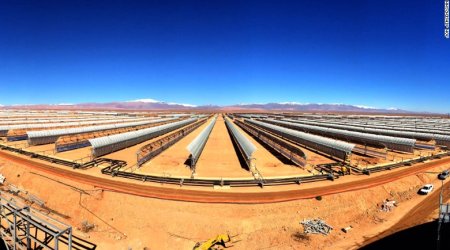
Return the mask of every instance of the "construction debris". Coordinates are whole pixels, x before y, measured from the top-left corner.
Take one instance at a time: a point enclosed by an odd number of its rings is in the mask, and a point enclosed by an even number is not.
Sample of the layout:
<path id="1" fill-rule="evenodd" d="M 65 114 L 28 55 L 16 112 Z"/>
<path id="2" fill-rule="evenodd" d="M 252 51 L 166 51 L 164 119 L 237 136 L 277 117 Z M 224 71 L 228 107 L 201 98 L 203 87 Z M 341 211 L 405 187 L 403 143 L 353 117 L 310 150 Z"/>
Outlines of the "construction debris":
<path id="1" fill-rule="evenodd" d="M 319 234 L 328 235 L 333 228 L 324 221 L 320 219 L 305 219 L 299 224 L 302 224 L 304 228 L 304 233 L 307 234 Z"/>
<path id="2" fill-rule="evenodd" d="M 388 212 L 392 211 L 397 205 L 396 201 L 395 200 L 391 200 L 387 199 L 381 204 L 381 211 Z"/>

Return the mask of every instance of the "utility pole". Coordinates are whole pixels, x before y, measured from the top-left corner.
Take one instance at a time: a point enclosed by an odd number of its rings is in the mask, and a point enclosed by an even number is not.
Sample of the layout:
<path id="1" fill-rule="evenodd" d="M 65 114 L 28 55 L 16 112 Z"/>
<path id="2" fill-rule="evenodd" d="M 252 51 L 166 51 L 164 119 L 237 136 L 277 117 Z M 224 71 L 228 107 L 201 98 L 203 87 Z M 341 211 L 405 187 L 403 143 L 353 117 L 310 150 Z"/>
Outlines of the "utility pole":
<path id="1" fill-rule="evenodd" d="M 441 189 L 439 197 L 439 219 L 438 223 L 437 238 L 437 250 L 440 250 L 440 232 L 442 220 L 441 217 L 442 212 L 441 209 L 442 205 L 443 187 L 443 180 L 441 180 Z"/>
<path id="2" fill-rule="evenodd" d="M 443 204 L 443 198 L 444 184 L 444 180 L 442 180 L 441 185 L 441 190 L 439 200 L 439 214 L 438 229 L 437 234 L 438 232 L 437 239 L 437 249 L 440 250 L 440 243 L 441 245 L 440 239 L 440 235 L 441 227 L 442 223 L 449 223 L 450 221 L 450 203 L 446 204 Z"/>

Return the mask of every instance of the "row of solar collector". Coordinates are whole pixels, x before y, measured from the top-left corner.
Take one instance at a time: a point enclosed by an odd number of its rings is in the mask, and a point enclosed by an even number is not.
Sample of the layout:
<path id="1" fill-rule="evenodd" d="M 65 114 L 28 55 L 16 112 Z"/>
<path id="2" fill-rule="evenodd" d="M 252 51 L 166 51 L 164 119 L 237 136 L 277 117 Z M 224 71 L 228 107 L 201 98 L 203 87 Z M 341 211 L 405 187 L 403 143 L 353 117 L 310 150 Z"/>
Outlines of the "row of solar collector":
<path id="1" fill-rule="evenodd" d="M 413 152 L 416 141 L 415 139 L 411 139 L 398 137 L 389 136 L 372 134 L 339 129 L 316 126 L 296 123 L 283 120 L 283 121 L 269 119 L 264 121 L 273 124 L 283 126 L 310 133 L 319 134 L 325 136 L 339 139 L 344 140 L 357 142 L 368 145 L 379 146 L 385 147 L 389 149 L 394 150 L 408 152 Z"/>
<path id="2" fill-rule="evenodd" d="M 437 130 L 442 131 L 447 133 L 450 132 L 450 127 L 448 126 L 440 126 L 442 125 L 436 126 L 423 126 L 419 125 L 403 124 L 393 124 L 373 123 L 349 123 L 347 124 L 364 125 L 377 126 L 386 127 L 390 127 L 395 128 L 397 127 L 405 129 L 419 129 L 431 131 L 433 130 Z"/>
<path id="3" fill-rule="evenodd" d="M 234 139 L 238 146 L 239 150 L 245 159 L 246 163 L 250 170 L 251 166 L 252 154 L 256 151 L 256 147 L 241 133 L 239 131 L 233 124 L 230 120 L 229 118 L 225 118 L 225 122 L 228 129 L 231 135 Z"/>
<path id="4" fill-rule="evenodd" d="M 286 115 L 282 115 L 286 117 L 291 117 L 297 119 L 307 119 L 327 121 L 331 120 L 340 121 L 352 122 L 359 123 L 395 123 L 423 125 L 441 125 L 446 126 L 450 125 L 450 119 L 431 119 L 429 118 L 419 119 L 413 118 L 415 119 L 393 118 L 387 119 L 381 118 L 383 119 L 371 117 L 353 117 L 347 116 L 343 117 L 329 116 L 311 116 L 301 115 L 297 116 L 293 115 Z M 267 114 L 270 116 L 275 116 L 272 114 Z M 249 113 L 245 115 L 250 115 Z"/>
<path id="5" fill-rule="evenodd" d="M 215 124 L 217 119 L 217 115 L 215 115 L 215 116 L 205 129 L 187 146 L 187 149 L 190 153 L 190 157 L 189 155 L 191 168 L 193 168 L 194 173 L 195 171 L 195 167 L 198 160 L 200 156 L 212 130 Z"/>
<path id="6" fill-rule="evenodd" d="M 356 119 L 341 118 L 341 120 L 349 120 L 369 122 L 375 122 L 392 123 L 403 122 L 413 124 L 450 124 L 450 121 L 446 119 L 417 119 L 413 120 L 409 119 L 363 119 L 365 118 L 354 120 Z M 334 119 L 336 118 L 332 118 L 330 119 Z M 324 118 L 327 119 L 329 118 Z"/>
<path id="7" fill-rule="evenodd" d="M 423 120 L 408 120 L 402 119 L 388 120 L 372 119 L 368 119 L 360 118 L 362 119 L 337 118 L 329 117 L 325 118 L 303 117 L 297 117 L 300 119 L 309 119 L 314 120 L 331 121 L 329 120 L 341 121 L 359 123 L 363 123 L 384 124 L 399 124 L 420 125 L 426 126 L 429 125 L 431 126 L 436 125 L 449 126 L 450 124 L 449 120 L 445 119 L 442 119 L 442 121 L 438 121 L 432 120 L 433 121 Z"/>
<path id="8" fill-rule="evenodd" d="M 396 130 L 389 128 L 374 128 L 366 126 L 355 125 L 343 124 L 337 124 L 331 123 L 317 122 L 306 120 L 301 120 L 283 119 L 281 120 L 293 123 L 305 124 L 310 125 L 331 128 L 346 130 L 351 131 L 355 131 L 365 133 L 369 133 L 377 135 L 384 135 L 398 137 L 407 138 L 411 138 L 419 140 L 429 141 L 434 140 L 437 146 L 438 145 L 450 147 L 450 136 L 448 135 L 436 134 L 430 133 L 416 132 Z"/>
<path id="9" fill-rule="evenodd" d="M 414 125 L 423 126 L 434 126 L 438 125 L 443 126 L 449 126 L 450 124 L 450 123 L 446 122 L 431 122 L 423 121 L 393 120 L 373 120 L 361 119 L 357 120 L 351 119 L 340 119 L 330 118 L 326 118 L 324 119 L 312 119 L 315 120 L 320 120 L 325 121 L 329 120 L 342 121 L 357 123 L 380 124 L 380 125 L 387 124 L 397 125 L 402 124 Z"/>
<path id="10" fill-rule="evenodd" d="M 55 115 L 76 114 L 84 114 L 95 115 L 99 114 L 108 115 L 114 115 L 123 114 L 121 113 L 114 112 L 88 111 L 53 111 L 45 110 L 41 111 L 21 110 L 2 110 L 1 112 L 0 110 L 0 115 L 31 115 L 29 116 L 36 115 Z"/>
<path id="11" fill-rule="evenodd" d="M 419 122 L 441 123 L 450 123 L 450 120 L 442 118 L 429 118 L 431 117 L 425 118 L 407 117 L 403 116 L 399 117 L 388 117 L 366 116 L 333 116 L 327 115 L 325 116 L 299 116 L 297 117 L 313 118 L 334 119 L 340 119 L 359 120 L 380 121 L 392 121 Z"/>
<path id="12" fill-rule="evenodd" d="M 416 116 L 391 116 L 371 115 L 289 115 L 292 116 L 306 118 L 315 118 L 332 119 L 330 118 L 337 119 L 344 119 L 361 120 L 384 121 L 398 121 L 396 120 L 405 121 L 416 121 L 435 122 L 450 123 L 449 119 L 440 118 L 424 117 L 420 118 Z"/>
<path id="13" fill-rule="evenodd" d="M 439 131 L 450 132 L 450 124 L 443 125 L 443 124 L 436 125 L 416 124 L 412 124 L 403 122 L 393 123 L 369 122 L 354 121 L 344 120 L 333 120 L 321 119 L 318 119 L 313 121 L 322 122 L 333 122 L 349 124 L 360 125 L 378 126 L 387 127 L 396 127 L 412 129 L 424 129 L 429 131 L 438 129 Z"/>
<path id="14" fill-rule="evenodd" d="M 409 126 L 404 126 L 400 124 L 398 125 L 390 125 L 386 124 L 380 125 L 381 124 L 362 123 L 349 121 L 333 120 L 322 120 L 302 119 L 297 119 L 300 121 L 311 121 L 325 123 L 329 123 L 347 125 L 363 126 L 367 127 L 378 128 L 388 128 L 393 129 L 410 131 L 417 132 L 434 132 L 446 134 L 447 132 L 439 128 L 432 127 L 430 128 L 413 127 Z"/>
<path id="15" fill-rule="evenodd" d="M 436 123 L 434 122 L 450 123 L 448 119 L 440 118 L 418 118 L 396 117 L 391 117 L 391 118 L 371 116 L 366 115 L 364 116 L 350 116 L 322 115 L 299 115 L 283 113 L 282 114 L 278 113 L 261 113 L 259 114 L 274 115 L 281 115 L 298 118 L 315 119 L 342 119 L 353 120 L 358 121 L 356 120 L 378 121 L 384 121 L 388 122 L 390 121 L 394 122 L 396 121 L 419 122 L 421 121 L 426 122 L 430 122 Z"/>
<path id="16" fill-rule="evenodd" d="M 87 117 L 104 116 L 108 116 L 105 114 L 100 114 L 96 115 L 92 114 L 91 115 L 81 114 L 54 114 L 40 113 L 28 114 L 8 113 L 3 113 L 5 114 L 0 114 L 0 119 L 11 119 L 22 118 L 33 119 L 47 117 L 66 117 L 70 116 Z M 110 115 L 110 117 L 117 117 L 119 116 L 114 116 Z"/>
<path id="17" fill-rule="evenodd" d="M 92 125 L 110 123 L 115 123 L 126 122 L 137 121 L 150 120 L 147 118 L 135 118 L 131 119 L 114 119 L 110 120 L 90 121 L 80 121 L 74 122 L 52 123 L 46 123 L 28 124 L 10 125 L 0 126 L 0 136 L 7 136 L 8 131 L 16 129 L 40 129 L 38 128 L 60 127 L 77 126 Z"/>
<path id="18" fill-rule="evenodd" d="M 342 160 L 346 160 L 353 150 L 355 146 L 355 144 L 350 143 L 325 137 L 303 132 L 288 128 L 260 121 L 253 120 L 249 119 L 244 119 L 244 122 L 254 125 L 260 128 L 268 131 L 295 142 L 314 150 L 319 151 L 326 154 Z"/>
<path id="19" fill-rule="evenodd" d="M 410 128 L 394 127 L 386 126 L 364 125 L 360 124 L 350 123 L 331 121 L 320 121 L 305 119 L 296 120 L 286 119 L 281 120 L 288 121 L 321 126 L 345 129 L 355 131 L 372 133 L 386 135 L 396 136 L 408 138 L 412 138 L 420 140 L 427 140 L 425 141 L 435 140 L 440 142 L 444 141 L 444 144 L 437 144 L 440 145 L 444 145 L 448 146 L 450 133 L 447 129 L 424 129 Z"/>
<path id="20" fill-rule="evenodd" d="M 134 122 L 120 123 L 101 125 L 96 126 L 80 127 L 60 129 L 49 130 L 33 131 L 27 131 L 29 145 L 37 145 L 53 143 L 57 141 L 59 137 L 68 135 L 72 135 L 84 133 L 97 132 L 107 130 L 123 128 L 140 126 L 169 121 L 177 119 L 175 118 L 166 118 L 164 119 L 150 120 Z"/>
<path id="21" fill-rule="evenodd" d="M 113 120 L 118 118 L 116 117 L 77 117 L 79 118 L 73 117 L 75 118 L 61 118 L 47 119 L 43 119 L 29 120 L 31 119 L 23 120 L 16 120 L 12 121 L 4 120 L 0 120 L 0 125 L 10 125 L 23 124 L 27 124 L 54 123 L 72 122 L 83 121 L 104 120 Z M 121 119 L 136 119 L 136 117 L 124 117 Z"/>
<path id="22" fill-rule="evenodd" d="M 319 117 L 296 117 L 297 119 L 306 120 L 311 120 L 319 122 L 332 122 L 349 124 L 362 125 L 366 125 L 384 127 L 388 126 L 393 128 L 398 127 L 405 129 L 421 129 L 429 131 L 432 130 L 439 130 L 437 131 L 430 131 L 432 132 L 446 134 L 446 133 L 450 134 L 450 125 L 449 120 L 440 119 L 447 122 L 435 123 L 420 123 L 416 121 L 410 121 L 406 119 L 390 120 L 386 120 L 358 119 L 358 120 L 343 118 L 344 119 L 329 118 L 331 117 L 324 118 L 321 116 Z M 290 116 L 283 116 L 271 114 L 263 115 L 265 114 L 239 114 L 236 116 L 244 118 L 269 118 L 283 119 Z"/>
<path id="23" fill-rule="evenodd" d="M 381 126 L 360 125 L 356 124 L 347 124 L 344 122 L 338 122 L 326 120 L 324 119 L 320 122 L 309 119 L 301 119 L 297 120 L 289 119 L 280 119 L 286 122 L 291 122 L 324 127 L 353 131 L 378 135 L 383 135 L 396 137 L 409 138 L 429 141 L 434 139 L 437 145 L 445 146 L 450 147 L 450 136 L 445 134 L 445 131 L 440 131 L 439 130 L 440 134 L 434 133 L 418 132 L 413 132 L 408 130 L 411 130 L 407 128 L 405 132 L 404 129 L 389 128 L 391 127 L 386 128 Z M 411 152 L 413 150 L 410 141 L 409 145 L 405 143 L 405 146 L 396 146 L 394 145 L 389 148 L 393 149 L 403 151 Z M 320 131 L 317 128 L 316 131 Z M 304 127 L 304 129 L 308 127 Z"/>
<path id="24" fill-rule="evenodd" d="M 34 112 L 30 113 L 31 112 L 0 112 L 0 116 L 35 116 L 49 116 L 49 115 L 54 116 L 67 115 L 64 113 L 65 114 L 54 113 L 42 112 L 38 113 Z"/>
<path id="25" fill-rule="evenodd" d="M 92 156 L 97 157 L 104 155 L 126 148 L 151 139 L 159 136 L 182 127 L 189 124 L 193 123 L 199 119 L 197 118 L 190 118 L 185 120 L 180 121 L 140 130 L 134 131 L 108 136 L 91 139 L 89 139 L 89 142 L 92 147 Z"/>

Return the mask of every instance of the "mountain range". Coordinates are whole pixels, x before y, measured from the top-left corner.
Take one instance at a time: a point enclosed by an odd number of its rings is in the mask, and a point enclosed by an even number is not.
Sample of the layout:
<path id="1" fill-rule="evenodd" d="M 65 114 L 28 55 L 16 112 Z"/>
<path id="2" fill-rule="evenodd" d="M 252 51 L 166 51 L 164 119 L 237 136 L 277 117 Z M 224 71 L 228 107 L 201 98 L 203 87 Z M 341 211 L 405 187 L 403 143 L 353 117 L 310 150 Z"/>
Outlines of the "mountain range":
<path id="1" fill-rule="evenodd" d="M 338 112 L 361 113 L 412 113 L 412 112 L 395 108 L 390 108 L 386 109 L 363 106 L 359 105 L 339 104 L 307 103 L 287 102 L 273 103 L 241 104 L 221 106 L 215 105 L 204 105 L 200 106 L 160 101 L 152 99 L 139 99 L 135 100 L 118 102 L 96 103 L 89 103 L 71 104 L 67 103 L 55 104 L 41 104 L 19 105 L 0 105 L 0 108 L 6 109 L 10 108 L 19 109 L 50 109 L 69 110 L 78 109 L 101 110 L 203 110 L 244 111 L 289 111 L 312 112 Z"/>

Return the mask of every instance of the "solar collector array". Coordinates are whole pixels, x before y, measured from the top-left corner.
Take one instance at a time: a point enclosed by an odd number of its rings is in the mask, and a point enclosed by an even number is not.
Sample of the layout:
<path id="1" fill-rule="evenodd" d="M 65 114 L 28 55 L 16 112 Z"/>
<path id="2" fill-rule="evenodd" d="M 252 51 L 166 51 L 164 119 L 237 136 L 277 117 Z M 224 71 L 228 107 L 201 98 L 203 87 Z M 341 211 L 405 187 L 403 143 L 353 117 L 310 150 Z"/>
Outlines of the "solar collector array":
<path id="1" fill-rule="evenodd" d="M 93 125 L 98 124 L 113 123 L 124 122 L 137 121 L 141 121 L 145 119 L 140 118 L 142 119 L 115 119 L 111 120 L 91 121 L 72 122 L 56 123 L 46 123 L 28 124 L 12 125 L 0 126 L 0 136 L 7 136 L 7 134 L 9 130 L 20 129 L 37 129 L 41 128 L 60 127 L 74 126 Z"/>
<path id="2" fill-rule="evenodd" d="M 402 125 L 394 126 L 395 125 L 383 124 L 377 124 L 358 121 L 344 120 L 338 120 L 340 121 L 332 120 L 323 120 L 319 121 L 315 120 L 317 122 L 332 123 L 344 125 L 350 125 L 361 126 L 369 128 L 373 128 L 388 129 L 392 130 L 405 131 L 421 133 L 428 133 L 439 134 L 450 135 L 450 132 L 447 130 L 432 128 L 422 128 L 406 127 Z"/>
<path id="3" fill-rule="evenodd" d="M 92 117 L 86 118 L 82 117 L 84 118 L 75 118 L 61 119 L 57 118 L 51 119 L 40 119 L 32 120 L 34 119 L 18 120 L 10 121 L 4 120 L 0 121 L 0 126 L 3 125 L 7 125 L 26 124 L 31 124 L 50 123 L 54 123 L 59 122 L 57 123 L 72 122 L 90 121 L 103 120 L 117 120 L 117 118 L 109 117 Z M 129 117 L 131 118 L 121 118 L 125 120 L 130 119 L 137 119 L 133 117 L 133 118 Z"/>
<path id="4" fill-rule="evenodd" d="M 434 140 L 436 141 L 436 145 L 442 145 L 450 147 L 450 136 L 448 135 L 435 134 L 431 133 L 417 132 L 406 131 L 396 130 L 389 129 L 373 128 L 365 126 L 349 124 L 349 125 L 330 123 L 320 122 L 301 120 L 297 120 L 283 119 L 283 121 L 289 121 L 297 123 L 307 124 L 326 127 L 349 130 L 354 131 L 364 132 L 382 135 L 386 135 L 399 137 L 410 138 L 427 141 Z"/>
<path id="5" fill-rule="evenodd" d="M 356 144 L 353 144 L 316 135 L 310 134 L 279 126 L 259 121 L 244 119 L 245 122 L 256 125 L 256 126 L 264 129 L 283 137 L 298 143 L 342 160 L 345 160 L 351 153 Z"/>
<path id="6" fill-rule="evenodd" d="M 28 131 L 27 133 L 28 137 L 28 141 L 30 145 L 36 145 L 52 143 L 56 142 L 60 136 L 71 135 L 76 134 L 93 132 L 105 130 L 122 128 L 138 126 L 146 125 L 156 123 L 174 120 L 177 118 L 166 118 L 168 119 L 163 119 L 142 121 L 126 123 L 119 123 L 96 126 L 81 127 L 61 129 L 50 130 L 34 131 Z"/>
<path id="7" fill-rule="evenodd" d="M 412 131 L 416 130 L 418 132 L 434 132 L 438 131 L 440 133 L 448 133 L 450 132 L 450 128 L 448 126 L 440 125 L 431 125 L 413 124 L 402 122 L 397 123 L 367 122 L 356 122 L 352 121 L 348 122 L 344 121 L 348 124 L 355 124 L 368 126 L 372 126 L 388 128 L 394 128 L 403 130 Z M 330 122 L 334 122 L 336 121 L 332 121 Z"/>
<path id="8" fill-rule="evenodd" d="M 289 126 L 291 128 L 305 130 L 303 131 L 314 133 L 318 133 L 326 136 L 330 136 L 348 140 L 352 141 L 356 141 L 371 145 L 384 146 L 390 149 L 395 150 L 407 152 L 413 152 L 416 139 L 411 139 L 381 135 L 372 134 L 368 133 L 364 133 L 340 129 L 323 127 L 320 126 L 301 124 L 284 120 L 283 121 L 273 120 L 264 120 L 274 124 L 285 126 Z"/>
<path id="9" fill-rule="evenodd" d="M 120 150 L 137 144 L 156 137 L 179 128 L 192 123 L 198 120 L 197 118 L 190 118 L 190 119 L 162 125 L 145 129 L 130 132 L 108 136 L 91 139 L 88 140 L 92 147 L 92 155 L 96 157 L 111 153 Z"/>

